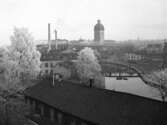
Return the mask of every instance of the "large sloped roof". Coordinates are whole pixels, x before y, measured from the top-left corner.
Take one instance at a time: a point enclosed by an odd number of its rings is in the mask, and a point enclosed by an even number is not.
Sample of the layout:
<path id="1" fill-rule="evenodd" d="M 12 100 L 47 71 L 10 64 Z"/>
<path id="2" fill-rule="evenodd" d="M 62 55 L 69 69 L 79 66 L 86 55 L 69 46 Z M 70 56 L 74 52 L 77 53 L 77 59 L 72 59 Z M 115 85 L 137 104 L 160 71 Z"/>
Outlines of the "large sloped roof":
<path id="1" fill-rule="evenodd" d="M 53 87 L 49 81 L 44 81 L 30 88 L 25 91 L 25 95 L 30 97 L 41 101 L 49 105 L 72 115 L 78 117 L 87 121 L 101 125 L 167 125 L 166 115 L 167 117 L 167 104 L 162 102 L 141 97 L 124 93 L 101 89 L 91 88 L 76 84 L 66 81 L 61 82 L 61 86 L 57 81 L 55 86 Z"/>

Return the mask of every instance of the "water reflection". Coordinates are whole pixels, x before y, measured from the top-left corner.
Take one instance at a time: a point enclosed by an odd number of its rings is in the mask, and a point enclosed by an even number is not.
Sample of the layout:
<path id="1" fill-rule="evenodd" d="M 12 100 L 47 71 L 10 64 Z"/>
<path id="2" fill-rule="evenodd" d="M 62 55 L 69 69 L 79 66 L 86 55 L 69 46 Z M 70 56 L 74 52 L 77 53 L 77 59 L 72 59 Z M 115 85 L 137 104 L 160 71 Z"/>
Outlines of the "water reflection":
<path id="1" fill-rule="evenodd" d="M 141 77 L 126 77 L 126 79 L 119 79 L 116 77 L 105 77 L 105 87 L 106 89 L 118 91 L 130 93 L 142 96 L 149 98 L 160 100 L 161 100 L 159 93 L 159 91 L 158 90 L 147 85 L 139 78 Z"/>

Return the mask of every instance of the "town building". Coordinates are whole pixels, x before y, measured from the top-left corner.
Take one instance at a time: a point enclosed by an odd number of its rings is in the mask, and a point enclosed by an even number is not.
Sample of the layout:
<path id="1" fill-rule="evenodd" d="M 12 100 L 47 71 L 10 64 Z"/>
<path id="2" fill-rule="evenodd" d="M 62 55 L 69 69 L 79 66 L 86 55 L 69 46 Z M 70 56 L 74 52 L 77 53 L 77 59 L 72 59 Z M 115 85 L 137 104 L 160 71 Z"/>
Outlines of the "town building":
<path id="1" fill-rule="evenodd" d="M 125 59 L 128 61 L 139 61 L 145 58 L 144 57 L 144 56 L 134 53 L 126 53 L 125 55 Z"/>
<path id="2" fill-rule="evenodd" d="M 100 20 L 98 20 L 96 25 L 94 27 L 94 39 L 92 40 L 78 39 L 80 40 L 73 40 L 69 42 L 70 44 L 75 45 L 90 46 L 112 46 L 116 44 L 114 40 L 108 40 L 110 39 L 106 40 L 104 37 L 104 33 L 105 29 L 103 24 L 102 24 Z"/>
<path id="3" fill-rule="evenodd" d="M 48 25 L 48 40 L 42 40 L 41 42 L 46 44 L 41 44 L 37 45 L 37 49 L 40 51 L 41 55 L 41 73 L 42 75 L 46 74 L 48 75 L 53 72 L 54 68 L 53 67 L 63 60 L 65 58 L 71 60 L 72 60 L 76 59 L 77 55 L 78 52 L 82 49 L 86 47 L 89 47 L 100 53 L 102 58 L 104 57 L 104 58 L 108 57 L 105 55 L 108 55 L 112 53 L 113 52 L 109 52 L 116 46 L 118 46 L 117 45 L 114 40 L 104 40 L 104 27 L 100 20 L 98 20 L 96 25 L 94 27 L 94 40 L 88 40 L 80 39 L 76 41 L 69 41 L 65 39 L 59 39 L 58 36 L 58 31 L 56 30 L 54 30 L 54 39 L 51 39 L 51 32 L 52 32 L 50 22 Z"/>
<path id="4" fill-rule="evenodd" d="M 163 51 L 163 45 L 158 43 L 154 44 L 148 44 L 146 48 L 146 52 L 149 54 L 155 53 L 154 54 L 162 53 Z"/>
<path id="5" fill-rule="evenodd" d="M 31 107 L 34 112 L 28 117 L 39 125 L 166 125 L 167 107 L 166 103 L 138 96 L 125 93 L 102 89 L 94 88 L 90 86 L 85 86 L 78 83 L 74 83 L 69 81 L 56 81 L 50 80 L 46 80 L 42 81 L 38 84 L 30 88 L 25 91 L 25 100 L 27 104 Z"/>
<path id="6" fill-rule="evenodd" d="M 105 31 L 103 24 L 102 25 L 100 20 L 98 20 L 96 25 L 94 27 L 94 42 L 96 42 L 100 44 L 103 44 L 104 40 L 104 29 Z"/>
<path id="7" fill-rule="evenodd" d="M 55 67 L 61 63 L 65 60 L 71 61 L 75 59 L 76 59 L 77 54 L 73 51 L 72 50 L 70 51 L 66 50 L 59 52 L 61 51 L 51 50 L 48 52 L 46 52 L 42 53 L 41 57 L 40 61 L 41 59 L 41 73 L 42 77 L 44 75 L 49 75 L 53 73 L 54 71 L 55 73 Z"/>
<path id="8" fill-rule="evenodd" d="M 41 44 L 37 45 L 37 49 L 40 51 L 41 55 L 41 75 L 48 75 L 52 73 L 53 73 L 54 68 L 52 67 L 55 67 L 58 63 L 62 61 L 64 57 L 68 57 L 69 55 L 66 53 L 60 53 L 64 51 L 68 48 L 69 44 L 69 41 L 65 39 L 58 39 L 57 30 L 54 30 L 54 37 L 55 35 L 54 39 L 51 39 L 51 25 L 49 22 L 48 27 L 48 40 L 42 40 L 41 42 L 46 44 Z M 71 56 L 73 56 L 72 54 Z"/>
<path id="9" fill-rule="evenodd" d="M 163 54 L 163 62 L 162 67 L 163 69 L 167 67 L 167 41 L 166 39 L 164 43 Z"/>

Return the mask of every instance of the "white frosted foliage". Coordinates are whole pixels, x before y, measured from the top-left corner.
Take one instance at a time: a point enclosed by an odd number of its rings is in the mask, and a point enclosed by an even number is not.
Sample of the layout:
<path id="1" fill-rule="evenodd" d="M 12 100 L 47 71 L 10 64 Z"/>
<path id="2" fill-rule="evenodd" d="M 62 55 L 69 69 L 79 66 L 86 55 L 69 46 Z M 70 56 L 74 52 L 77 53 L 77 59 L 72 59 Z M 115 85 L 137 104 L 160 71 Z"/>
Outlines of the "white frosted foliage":
<path id="1" fill-rule="evenodd" d="M 76 64 L 77 72 L 82 82 L 83 81 L 85 83 L 89 83 L 89 79 L 92 78 L 95 80 L 95 84 L 94 86 L 102 87 L 101 86 L 102 83 L 103 85 L 101 71 L 101 67 L 98 61 L 96 55 L 95 57 L 94 51 L 90 48 L 87 47 L 85 48 L 79 52 Z"/>
<path id="2" fill-rule="evenodd" d="M 18 82 L 22 81 L 29 80 L 36 78 L 36 77 L 40 71 L 40 55 L 39 51 L 36 50 L 36 46 L 35 46 L 33 37 L 32 36 L 28 31 L 26 28 L 16 28 L 14 29 L 14 33 L 11 37 L 11 44 L 7 49 L 6 47 L 6 51 L 4 54 L 3 60 L 5 71 L 5 76 L 8 81 L 13 82 Z"/>
<path id="3" fill-rule="evenodd" d="M 159 90 L 162 100 L 164 101 L 167 96 L 167 69 L 163 70 L 154 72 L 150 75 L 150 77 L 155 83 L 159 85 L 159 87 L 157 89 Z"/>

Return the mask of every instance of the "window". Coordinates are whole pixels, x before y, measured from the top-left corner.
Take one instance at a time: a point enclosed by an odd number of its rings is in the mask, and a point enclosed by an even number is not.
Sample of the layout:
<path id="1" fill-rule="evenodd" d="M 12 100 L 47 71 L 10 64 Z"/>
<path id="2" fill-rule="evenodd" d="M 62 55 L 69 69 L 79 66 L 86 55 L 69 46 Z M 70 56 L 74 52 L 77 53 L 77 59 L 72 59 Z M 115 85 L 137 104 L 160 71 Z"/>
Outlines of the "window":
<path id="1" fill-rule="evenodd" d="M 39 102 L 36 102 L 36 110 L 35 108 L 36 112 L 36 113 L 41 114 L 41 107 L 39 106 L 41 106 Z"/>
<path id="2" fill-rule="evenodd" d="M 54 64 L 50 63 L 50 67 L 53 67 L 53 65 Z"/>
<path id="3" fill-rule="evenodd" d="M 51 69 L 50 74 L 53 74 L 53 70 L 52 71 Z"/>
<path id="4" fill-rule="evenodd" d="M 45 70 L 45 73 L 48 74 L 48 70 Z"/>
<path id="5" fill-rule="evenodd" d="M 46 105 L 44 105 L 44 115 L 46 118 L 50 118 L 50 110 L 49 109 L 50 107 Z"/>
<path id="6" fill-rule="evenodd" d="M 48 63 L 45 63 L 45 67 L 48 67 Z"/>

